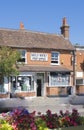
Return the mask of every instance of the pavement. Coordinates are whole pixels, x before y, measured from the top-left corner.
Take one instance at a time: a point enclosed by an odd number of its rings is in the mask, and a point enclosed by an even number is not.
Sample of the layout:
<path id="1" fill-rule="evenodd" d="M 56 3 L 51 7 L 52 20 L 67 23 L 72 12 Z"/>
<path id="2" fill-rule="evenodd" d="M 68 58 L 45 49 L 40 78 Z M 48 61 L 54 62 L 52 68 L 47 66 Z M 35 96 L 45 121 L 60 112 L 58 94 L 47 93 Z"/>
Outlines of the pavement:
<path id="1" fill-rule="evenodd" d="M 65 97 L 40 97 L 26 98 L 28 99 L 22 98 L 14 98 L 4 99 L 0 99 L 0 112 L 3 112 L 11 110 L 14 108 L 19 107 L 25 107 L 30 112 L 36 111 L 36 113 L 40 112 L 42 113 L 46 113 L 47 110 L 51 110 L 53 114 L 54 113 L 59 113 L 60 110 L 67 111 L 65 110 L 69 110 L 71 113 L 72 109 L 77 109 L 80 114 L 83 115 L 84 115 L 84 96 L 79 96 L 71 95 L 73 96 Z"/>

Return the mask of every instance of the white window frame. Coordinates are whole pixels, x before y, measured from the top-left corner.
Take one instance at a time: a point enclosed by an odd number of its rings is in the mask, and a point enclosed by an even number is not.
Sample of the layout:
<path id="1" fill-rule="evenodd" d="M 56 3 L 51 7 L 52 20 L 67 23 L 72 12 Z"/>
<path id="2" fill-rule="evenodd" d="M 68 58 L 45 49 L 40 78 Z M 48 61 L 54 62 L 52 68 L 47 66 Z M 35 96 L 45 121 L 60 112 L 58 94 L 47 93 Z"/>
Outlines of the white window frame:
<path id="1" fill-rule="evenodd" d="M 51 53 L 51 65 L 59 65 L 60 63 L 60 53 L 55 51 L 52 51 Z M 52 53 L 59 55 L 58 56 L 58 57 L 54 57 L 56 56 L 52 57 Z M 56 62 L 55 61 L 59 63 L 52 63 L 53 61 Z M 55 59 L 57 58 L 57 60 Z M 53 60 L 52 59 L 53 57 Z"/>
<path id="2" fill-rule="evenodd" d="M 16 81 L 15 82 L 16 85 L 15 86 L 16 86 L 15 89 L 16 90 L 13 90 L 14 86 L 13 86 L 12 87 L 12 91 L 16 93 L 19 92 L 34 92 L 35 91 L 34 88 L 34 80 L 32 79 L 34 79 L 33 75 L 19 75 L 15 77 L 12 77 L 12 83 L 11 81 L 12 85 L 13 85 L 13 81 Z M 22 78 L 27 79 L 25 78 L 30 78 L 31 85 L 30 83 L 29 85 L 28 83 L 27 90 L 21 90 L 22 85 L 21 87 L 20 84 L 22 80 Z M 33 84 L 33 89 L 31 89 L 31 88 Z M 26 85 L 24 82 L 23 85 Z M 14 80 L 13 80 L 13 79 L 14 79 Z"/>
<path id="3" fill-rule="evenodd" d="M 27 50 L 23 49 L 20 49 L 17 51 L 21 52 L 21 58 L 25 58 L 25 62 L 23 62 L 24 64 L 27 64 Z M 25 53 L 25 56 L 22 55 L 22 51 L 26 52 Z M 18 63 L 22 63 L 22 62 L 19 62 L 18 60 Z"/>
<path id="4" fill-rule="evenodd" d="M 54 84 L 54 85 L 52 85 L 51 76 L 49 72 L 49 87 L 53 86 L 52 87 L 60 87 L 63 86 L 66 87 L 70 85 L 70 81 L 69 81 L 69 84 L 65 84 L 63 85 L 63 84 L 58 85 L 58 84 Z M 67 75 L 68 78 L 68 75 Z M 70 76 L 69 77 L 70 78 Z M 69 80 L 70 80 L 70 79 Z"/>

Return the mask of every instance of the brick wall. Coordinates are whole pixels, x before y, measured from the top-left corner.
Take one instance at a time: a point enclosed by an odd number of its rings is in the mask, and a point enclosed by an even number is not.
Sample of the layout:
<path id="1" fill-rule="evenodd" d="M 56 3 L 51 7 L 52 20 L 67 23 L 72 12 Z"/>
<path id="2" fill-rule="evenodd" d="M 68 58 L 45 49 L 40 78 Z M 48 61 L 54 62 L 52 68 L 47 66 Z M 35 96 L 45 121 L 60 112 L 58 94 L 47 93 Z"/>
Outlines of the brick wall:
<path id="1" fill-rule="evenodd" d="M 16 93 L 15 96 L 18 97 L 30 97 L 35 96 L 35 92 L 19 92 L 21 93 Z"/>
<path id="2" fill-rule="evenodd" d="M 84 94 L 84 85 L 80 86 L 82 85 L 78 86 L 77 87 L 77 91 L 76 89 L 77 94 Z"/>
<path id="3" fill-rule="evenodd" d="M 34 49 L 35 50 L 28 50 L 27 55 L 27 61 L 29 65 L 45 65 L 43 66 L 47 65 L 45 66 L 50 65 L 51 65 L 51 52 L 53 51 L 45 50 L 40 50 L 38 51 Z M 66 54 L 66 51 L 62 51 L 60 54 L 60 65 L 62 65 L 68 67 L 70 69 L 71 68 L 72 70 L 73 67 L 71 63 L 71 57 L 72 57 L 70 53 L 68 51 Z M 36 52 L 41 53 L 47 53 L 48 55 L 48 61 L 32 61 L 31 58 L 31 52 L 35 52 L 38 53 Z M 59 52 L 58 50 L 57 52 Z"/>
<path id="4" fill-rule="evenodd" d="M 67 94 L 67 89 L 64 87 L 48 87 L 46 88 L 47 94 L 47 96 L 54 95 L 63 95 Z"/>
<path id="5" fill-rule="evenodd" d="M 84 71 L 84 66 L 83 68 L 84 64 L 84 51 L 77 51 L 76 54 L 76 71 Z"/>
<path id="6" fill-rule="evenodd" d="M 0 98 L 9 98 L 10 97 L 9 94 L 0 94 Z"/>
<path id="7" fill-rule="evenodd" d="M 27 52 L 27 60 L 29 65 L 44 65 L 44 66 L 46 65 L 50 65 L 51 61 L 51 53 L 48 51 L 40 50 L 42 51 L 32 50 L 31 51 L 27 50 L 30 52 Z M 31 60 L 31 55 L 32 51 L 34 53 L 38 53 L 36 52 L 40 53 L 44 53 L 48 54 L 48 61 L 35 61 Z"/>

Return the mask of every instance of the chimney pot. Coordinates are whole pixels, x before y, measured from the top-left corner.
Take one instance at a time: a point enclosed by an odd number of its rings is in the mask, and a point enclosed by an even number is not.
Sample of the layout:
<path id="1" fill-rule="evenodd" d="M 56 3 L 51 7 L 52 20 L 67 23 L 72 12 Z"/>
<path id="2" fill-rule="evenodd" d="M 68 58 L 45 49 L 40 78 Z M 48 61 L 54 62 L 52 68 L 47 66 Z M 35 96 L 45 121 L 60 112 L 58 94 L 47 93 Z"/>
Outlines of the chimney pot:
<path id="1" fill-rule="evenodd" d="M 60 27 L 61 31 L 61 33 L 64 37 L 65 39 L 69 39 L 69 25 L 67 23 L 66 17 L 64 17 L 62 21 L 62 26 Z"/>
<path id="2" fill-rule="evenodd" d="M 63 19 L 63 25 L 67 25 L 67 21 L 65 16 Z"/>
<path id="3" fill-rule="evenodd" d="M 21 21 L 20 25 L 20 29 L 24 29 L 24 25 Z"/>

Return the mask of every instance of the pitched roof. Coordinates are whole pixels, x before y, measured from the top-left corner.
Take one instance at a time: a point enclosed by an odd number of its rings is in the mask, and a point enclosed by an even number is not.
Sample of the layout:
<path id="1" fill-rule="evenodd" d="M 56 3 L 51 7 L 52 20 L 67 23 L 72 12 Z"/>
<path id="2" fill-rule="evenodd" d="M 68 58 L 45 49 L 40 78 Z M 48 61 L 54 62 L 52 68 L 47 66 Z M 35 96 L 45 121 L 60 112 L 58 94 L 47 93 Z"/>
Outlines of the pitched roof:
<path id="1" fill-rule="evenodd" d="M 21 30 L 5 29 L 0 29 L 0 45 L 8 46 L 12 47 L 23 48 L 34 48 L 49 49 L 55 49 L 70 50 L 74 50 L 74 48 L 69 40 L 65 39 L 62 35 L 51 34 L 45 33 L 36 32 L 24 30 L 19 29 Z"/>

